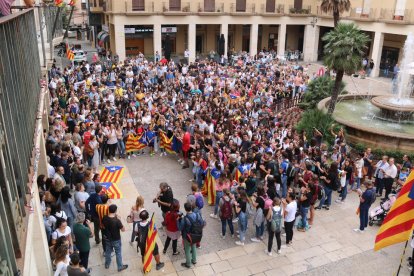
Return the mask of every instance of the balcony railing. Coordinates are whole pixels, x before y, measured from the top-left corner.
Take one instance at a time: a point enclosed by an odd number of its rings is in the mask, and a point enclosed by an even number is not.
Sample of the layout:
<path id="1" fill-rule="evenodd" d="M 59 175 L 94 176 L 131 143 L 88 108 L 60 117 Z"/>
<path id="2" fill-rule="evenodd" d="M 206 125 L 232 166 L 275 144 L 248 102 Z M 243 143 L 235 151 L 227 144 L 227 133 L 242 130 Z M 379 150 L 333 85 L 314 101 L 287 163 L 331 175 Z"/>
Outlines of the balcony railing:
<path id="1" fill-rule="evenodd" d="M 413 10 L 409 10 L 407 9 L 403 11 L 403 12 L 390 9 L 381 9 L 378 20 L 383 21 L 396 23 L 399 23 L 408 24 L 413 22 Z"/>
<path id="2" fill-rule="evenodd" d="M 133 5 L 133 1 L 130 0 L 125 2 L 125 11 L 129 13 L 144 14 L 149 13 L 160 12 L 162 11 L 155 11 L 155 6 L 154 2 L 146 1 L 144 6 L 140 5 Z"/>
<path id="3" fill-rule="evenodd" d="M 215 3 L 214 9 L 213 7 L 206 7 L 205 8 L 204 3 L 199 3 L 198 7 L 197 12 L 202 13 L 224 13 L 224 3 Z"/>
<path id="4" fill-rule="evenodd" d="M 260 9 L 260 13 L 262 14 L 271 15 L 280 15 L 284 14 L 284 5 L 281 4 L 275 7 L 274 6 L 274 10 L 269 10 L 266 6 L 266 4 L 262 4 Z"/>
<path id="5" fill-rule="evenodd" d="M 300 15 L 310 15 L 311 13 L 311 6 L 304 7 L 300 8 L 295 8 L 294 6 L 290 6 L 289 9 L 289 14 Z"/>
<path id="6" fill-rule="evenodd" d="M 191 9 L 190 2 L 181 2 L 180 6 L 172 7 L 169 2 L 163 2 L 162 8 L 162 12 L 170 12 L 175 13 L 180 12 L 187 13 L 191 12 Z"/>
<path id="7" fill-rule="evenodd" d="M 237 5 L 236 3 L 232 3 L 230 7 L 230 12 L 233 13 L 256 13 L 256 8 L 255 3 L 247 4 L 244 10 L 237 9 Z"/>
<path id="8" fill-rule="evenodd" d="M 349 18 L 352 19 L 368 21 L 375 21 L 377 17 L 375 9 L 366 9 L 368 10 L 353 8 L 350 12 Z"/>

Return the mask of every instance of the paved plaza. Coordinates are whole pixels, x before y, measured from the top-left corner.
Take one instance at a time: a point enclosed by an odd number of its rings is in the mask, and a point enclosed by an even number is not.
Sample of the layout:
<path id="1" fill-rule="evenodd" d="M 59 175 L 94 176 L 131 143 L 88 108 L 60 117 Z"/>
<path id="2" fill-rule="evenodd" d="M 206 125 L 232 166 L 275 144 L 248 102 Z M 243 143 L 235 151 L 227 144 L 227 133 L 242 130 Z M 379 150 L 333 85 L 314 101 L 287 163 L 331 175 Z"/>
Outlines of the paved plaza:
<path id="1" fill-rule="evenodd" d="M 151 275 L 296 275 L 392 275 L 396 272 L 403 247 L 403 244 L 392 246 L 379 252 L 373 252 L 374 240 L 378 226 L 370 227 L 364 234 L 355 233 L 352 229 L 358 226 L 359 219 L 355 212 L 358 205 L 358 196 L 354 193 L 348 196 L 345 204 L 334 204 L 329 211 L 323 210 L 317 211 L 314 225 L 308 232 L 304 233 L 295 231 L 294 235 L 293 246 L 289 248 L 282 248 L 282 254 L 278 255 L 273 249 L 273 256 L 268 256 L 265 252 L 267 244 L 267 234 L 262 243 L 253 243 L 249 241 L 244 247 L 239 247 L 234 244 L 235 240 L 228 235 L 224 241 L 219 236 L 221 226 L 220 222 L 209 217 L 214 207 L 206 205 L 203 210 L 203 216 L 207 221 L 201 248 L 198 252 L 197 265 L 191 269 L 184 270 L 180 265 L 184 257 L 183 248 L 179 247 L 180 255 L 173 257 L 171 248 L 162 258 L 166 265 L 162 271 L 151 271 Z M 129 246 L 129 241 L 133 225 L 126 223 L 126 219 L 138 193 L 145 197 L 145 206 L 151 213 L 155 211 L 157 224 L 161 226 L 161 212 L 152 201 L 158 190 L 159 183 L 165 181 L 171 185 L 174 193 L 174 197 L 183 202 L 189 193 L 191 185 L 189 181 L 192 177 L 190 169 L 182 170 L 180 165 L 173 156 L 164 157 L 144 155 L 130 160 L 120 160 L 114 164 L 125 166 L 126 170 L 119 186 L 125 198 L 111 201 L 120 207 L 118 210 L 127 229 L 122 235 L 124 263 L 128 264 L 129 268 L 118 275 L 142 275 L 142 266 L 140 256 L 136 251 L 136 246 Z M 92 269 L 92 275 L 107 275 L 116 274 L 115 256 L 109 270 L 104 268 L 104 259 L 101 245 L 95 245 L 91 238 L 92 247 L 90 262 Z M 166 238 L 164 230 L 160 230 L 158 243 L 161 249 Z M 249 221 L 248 238 L 252 237 L 252 222 Z M 399 275 L 409 275 L 407 268 L 403 267 Z"/>

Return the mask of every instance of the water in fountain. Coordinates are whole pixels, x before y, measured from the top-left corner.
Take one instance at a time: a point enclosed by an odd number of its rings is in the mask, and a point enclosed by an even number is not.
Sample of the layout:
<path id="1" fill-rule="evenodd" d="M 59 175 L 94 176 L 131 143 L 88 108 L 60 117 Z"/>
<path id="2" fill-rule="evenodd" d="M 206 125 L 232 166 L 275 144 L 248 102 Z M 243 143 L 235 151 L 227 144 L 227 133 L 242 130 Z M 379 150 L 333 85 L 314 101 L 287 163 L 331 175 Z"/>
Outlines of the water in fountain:
<path id="1" fill-rule="evenodd" d="M 395 104 L 406 105 L 404 98 L 408 98 L 411 93 L 411 88 L 410 81 L 412 72 L 410 67 L 414 62 L 414 35 L 410 32 L 407 36 L 403 50 L 403 54 L 400 69 L 398 75 L 397 83 L 398 99 L 394 99 L 393 102 Z"/>

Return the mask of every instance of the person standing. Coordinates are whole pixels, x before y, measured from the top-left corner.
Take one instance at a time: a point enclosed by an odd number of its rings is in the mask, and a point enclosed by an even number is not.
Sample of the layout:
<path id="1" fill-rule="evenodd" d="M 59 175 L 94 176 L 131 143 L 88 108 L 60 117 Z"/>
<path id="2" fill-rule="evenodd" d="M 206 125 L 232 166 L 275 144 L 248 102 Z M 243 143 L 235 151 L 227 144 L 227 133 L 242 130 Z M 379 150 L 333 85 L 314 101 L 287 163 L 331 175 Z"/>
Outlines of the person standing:
<path id="1" fill-rule="evenodd" d="M 277 242 L 277 253 L 280 254 L 281 252 L 281 226 L 283 214 L 283 210 L 281 206 L 281 201 L 278 197 L 273 200 L 272 209 L 268 212 L 266 217 L 268 222 L 268 226 L 267 224 L 269 236 L 268 237 L 268 244 L 267 253 L 270 257 L 272 255 L 273 237 L 275 237 Z"/>
<path id="2" fill-rule="evenodd" d="M 111 251 L 115 250 L 117 266 L 118 268 L 118 273 L 128 268 L 128 265 L 122 263 L 122 252 L 121 231 L 125 233 L 125 228 L 116 213 L 118 207 L 114 204 L 109 206 L 109 214 L 103 218 L 102 223 L 105 228 L 105 235 L 107 238 L 106 242 L 105 259 L 105 268 L 108 270 L 111 262 Z"/>
<path id="3" fill-rule="evenodd" d="M 297 210 L 297 203 L 295 199 L 295 194 L 293 193 L 288 193 L 288 194 L 287 198 L 282 200 L 282 202 L 284 205 L 284 224 L 286 235 L 286 243 L 287 247 L 292 245 L 293 233 L 293 229 L 296 216 L 295 217 Z"/>
<path id="4" fill-rule="evenodd" d="M 89 273 L 85 268 L 81 267 L 80 260 L 80 256 L 78 253 L 74 253 L 70 255 L 70 264 L 71 265 L 67 266 L 67 275 L 70 276 L 88 276 L 89 274 Z"/>
<path id="5" fill-rule="evenodd" d="M 100 226 L 100 222 L 98 214 L 96 210 L 96 205 L 98 204 L 102 204 L 102 200 L 100 195 L 98 194 L 102 191 L 102 186 L 100 185 L 96 185 L 95 188 L 95 192 L 91 194 L 85 203 L 86 212 L 90 217 L 94 225 L 94 235 L 96 244 L 100 244 L 99 232 Z"/>
<path id="6" fill-rule="evenodd" d="M 371 75 L 371 73 L 374 67 L 374 63 L 373 59 L 371 59 L 368 66 L 368 77 L 372 76 Z"/>
<path id="7" fill-rule="evenodd" d="M 173 192 L 171 188 L 167 183 L 163 182 L 161 182 L 159 188 L 160 186 L 160 190 L 158 193 L 156 197 L 153 201 L 153 203 L 158 203 L 159 207 L 161 208 L 162 214 L 163 219 L 165 220 L 165 216 L 168 211 L 170 211 L 170 209 L 174 199 L 173 194 Z M 164 221 L 163 224 L 164 226 Z"/>
<path id="8" fill-rule="evenodd" d="M 93 231 L 91 223 L 89 220 L 85 220 L 85 213 L 78 213 L 76 218 L 76 222 L 73 228 L 73 233 L 75 237 L 75 245 L 79 252 L 80 264 L 82 266 L 86 269 L 89 274 L 91 269 L 88 269 L 88 262 L 89 258 L 90 246 L 89 238 L 93 236 Z M 87 226 L 84 225 L 85 222 Z"/>
<path id="9" fill-rule="evenodd" d="M 394 158 L 390 158 L 389 161 L 389 165 L 384 171 L 383 169 L 384 174 L 385 196 L 383 199 L 383 200 L 387 200 L 390 193 L 391 193 L 393 182 L 397 175 L 397 168 L 394 163 L 395 162 Z"/>
<path id="10" fill-rule="evenodd" d="M 365 229 L 368 225 L 368 217 L 369 209 L 373 202 L 375 198 L 375 189 L 374 191 L 372 182 L 365 182 L 365 185 L 367 188 L 363 194 L 361 190 L 358 190 L 360 201 L 359 208 L 360 226 L 359 228 L 355 228 L 354 231 L 357 232 L 363 233 Z"/>
<path id="11" fill-rule="evenodd" d="M 232 221 L 233 215 L 233 197 L 231 194 L 229 189 L 225 188 L 223 191 L 223 195 L 219 202 L 219 216 L 221 221 L 222 227 L 222 233 L 221 237 L 225 240 L 226 230 L 226 224 L 230 225 L 229 226 L 230 231 L 232 238 L 234 235 L 234 230 Z"/>
<path id="12" fill-rule="evenodd" d="M 382 196 L 382 193 L 385 185 L 384 184 L 385 179 L 384 176 L 384 172 L 388 167 L 389 166 L 388 161 L 388 156 L 384 155 L 382 158 L 382 160 L 378 161 L 374 168 L 376 168 L 374 176 L 375 176 L 375 183 L 376 191 L 378 196 Z"/>

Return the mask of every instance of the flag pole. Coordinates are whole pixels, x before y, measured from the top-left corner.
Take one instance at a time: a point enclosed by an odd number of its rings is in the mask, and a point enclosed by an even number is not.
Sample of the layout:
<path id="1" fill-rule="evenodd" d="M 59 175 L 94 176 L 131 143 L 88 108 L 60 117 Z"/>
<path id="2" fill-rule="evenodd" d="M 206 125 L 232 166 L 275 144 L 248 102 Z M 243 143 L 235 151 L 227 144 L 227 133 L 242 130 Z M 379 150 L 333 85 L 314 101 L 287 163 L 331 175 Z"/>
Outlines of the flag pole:
<path id="1" fill-rule="evenodd" d="M 402 254 L 400 260 L 399 266 L 397 271 L 396 276 L 399 276 L 400 271 L 402 266 L 403 258 L 404 258 L 406 249 L 408 244 L 408 239 L 405 244 L 405 246 Z"/>
<path id="2" fill-rule="evenodd" d="M 74 9 L 74 4 L 73 6 L 72 4 L 71 9 L 68 21 L 65 32 L 63 39 L 67 38 L 68 36 L 68 32 L 70 24 L 70 20 L 71 21 Z"/>

